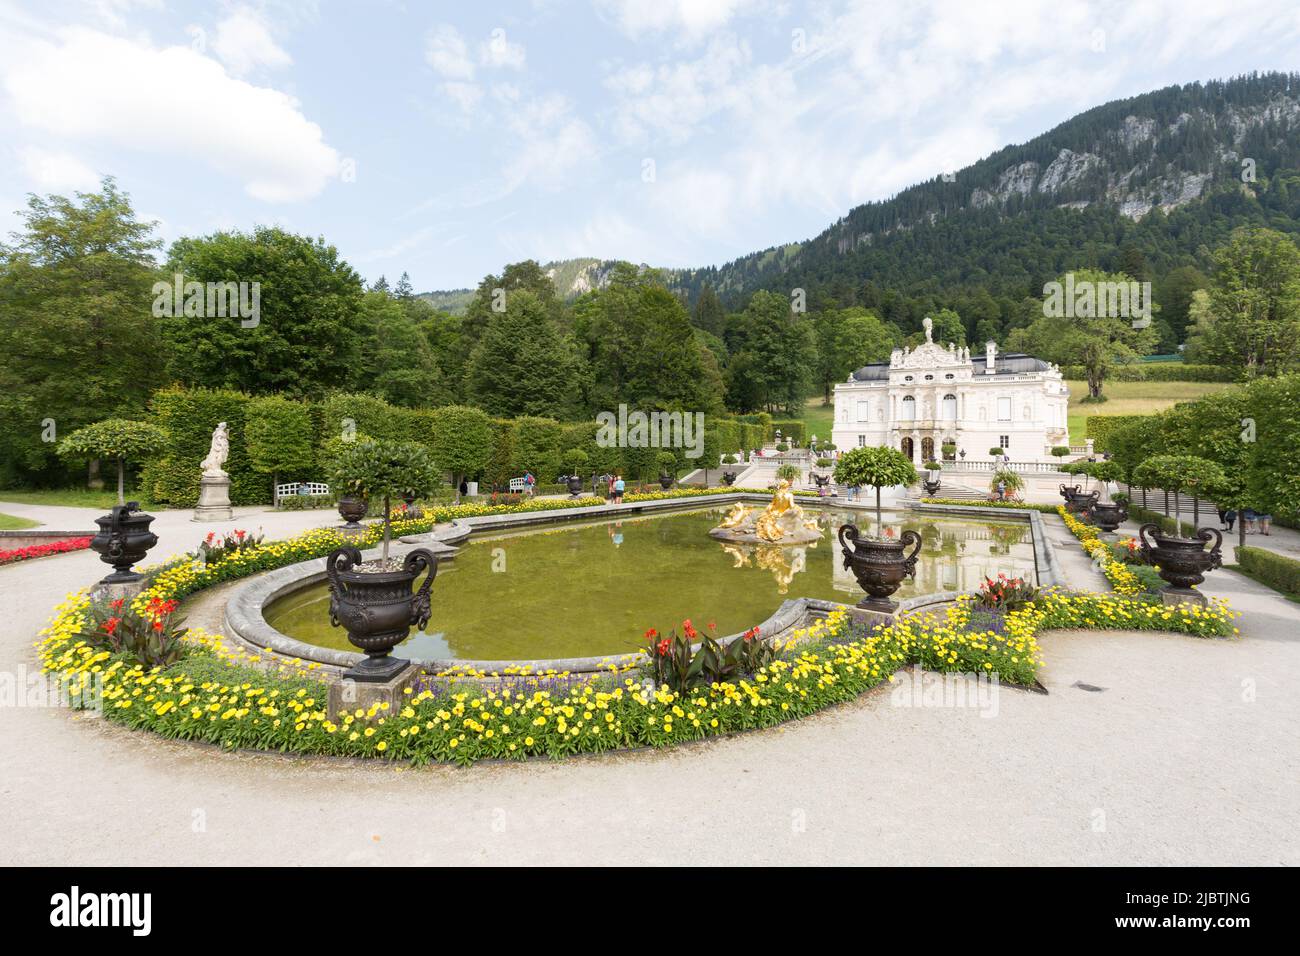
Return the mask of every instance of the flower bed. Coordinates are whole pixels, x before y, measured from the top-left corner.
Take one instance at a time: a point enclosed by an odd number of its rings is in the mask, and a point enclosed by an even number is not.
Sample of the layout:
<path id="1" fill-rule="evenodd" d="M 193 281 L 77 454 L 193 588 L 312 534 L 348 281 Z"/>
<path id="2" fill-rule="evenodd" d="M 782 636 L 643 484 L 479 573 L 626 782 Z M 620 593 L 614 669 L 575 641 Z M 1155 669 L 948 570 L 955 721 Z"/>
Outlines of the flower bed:
<path id="1" fill-rule="evenodd" d="M 1141 577 L 1128 565 L 1116 558 L 1109 544 L 1102 540 L 1096 528 L 1081 521 L 1062 506 L 1057 506 L 1057 511 L 1071 532 L 1080 542 L 1083 549 L 1094 561 L 1117 593 L 1130 596 L 1147 593 L 1148 589 Z"/>
<path id="2" fill-rule="evenodd" d="M 1206 608 L 1173 607 L 1111 594 L 1046 594 L 1002 616 L 996 629 L 972 625 L 972 600 L 962 599 L 941 617 L 923 616 L 868 630 L 840 611 L 793 634 L 772 660 L 752 674 L 675 693 L 618 671 L 566 685 L 567 674 L 538 674 L 498 686 L 473 684 L 467 678 L 493 677 L 457 669 L 443 673 L 437 683 L 410 692 L 404 707 L 358 709 L 331 721 L 326 711 L 327 685 L 310 674 L 315 665 L 290 665 L 269 656 L 223 649 L 219 638 L 195 630 L 186 635 L 183 658 L 166 666 L 147 667 L 127 653 L 89 642 L 83 633 L 94 625 L 89 597 L 84 592 L 68 596 L 37 644 L 45 673 L 56 674 L 74 702 L 86 702 L 97 685 L 105 716 L 128 726 L 225 747 L 406 760 L 415 763 L 563 755 L 642 746 L 661 746 L 773 725 L 849 699 L 887 680 L 898 669 L 915 663 L 939 672 L 988 674 L 1011 684 L 1031 685 L 1042 662 L 1035 634 L 1049 628 L 1122 628 L 1214 636 L 1233 634 L 1232 614 L 1221 601 Z M 131 610 L 144 617 L 202 587 L 328 553 L 340 540 L 334 529 L 315 529 L 291 539 L 231 553 L 209 566 L 191 557 L 150 571 L 148 587 L 132 601 Z M 379 528 L 368 528 L 364 545 L 378 541 Z M 404 524 L 428 526 L 444 516 Z"/>
<path id="3" fill-rule="evenodd" d="M 1001 501 L 995 500 L 981 501 L 964 499 L 934 498 L 922 497 L 918 503 L 927 504 L 954 505 L 981 508 L 994 508 L 1014 510 L 1031 510 L 1049 514 L 1057 514 L 1057 506 L 1049 504 L 1041 504 L 1018 501 Z"/>
<path id="4" fill-rule="evenodd" d="M 81 550 L 88 548 L 91 540 L 90 535 L 71 539 L 9 550 L 0 550 L 0 565 L 8 564 L 30 559 Z"/>

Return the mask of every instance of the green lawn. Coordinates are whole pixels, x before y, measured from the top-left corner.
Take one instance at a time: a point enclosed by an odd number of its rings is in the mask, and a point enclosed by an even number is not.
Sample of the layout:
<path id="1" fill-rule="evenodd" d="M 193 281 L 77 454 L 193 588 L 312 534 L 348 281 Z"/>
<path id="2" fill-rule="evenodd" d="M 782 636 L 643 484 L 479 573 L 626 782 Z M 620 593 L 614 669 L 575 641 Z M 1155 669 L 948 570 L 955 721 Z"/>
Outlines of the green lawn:
<path id="1" fill-rule="evenodd" d="M 40 523 L 33 520 L 0 513 L 0 531 L 22 530 L 38 526 Z"/>
<path id="2" fill-rule="evenodd" d="M 1087 395 L 1086 382 L 1072 380 L 1067 382 L 1070 390 L 1070 402 L 1067 419 L 1071 443 L 1082 444 L 1085 439 L 1085 418 L 1094 415 L 1116 415 L 1149 414 L 1168 408 L 1178 402 L 1191 400 L 1233 387 L 1228 383 L 1172 382 L 1114 382 L 1104 385 L 1103 392 L 1108 401 L 1098 404 L 1079 404 L 1079 400 Z M 829 438 L 833 425 L 833 405 L 823 405 L 821 392 L 808 396 L 802 417 L 810 434 Z"/>
<path id="3" fill-rule="evenodd" d="M 1085 439 L 1085 419 L 1090 416 L 1150 414 L 1166 409 L 1179 402 L 1191 400 L 1233 387 L 1230 383 L 1172 382 L 1113 382 L 1103 385 L 1103 394 L 1108 400 L 1098 404 L 1079 404 L 1080 400 L 1087 395 L 1087 386 L 1085 381 L 1069 380 L 1068 384 L 1070 393 L 1067 421 L 1071 443 L 1082 444 Z"/>
<path id="4" fill-rule="evenodd" d="M 106 511 L 118 502 L 115 490 L 96 491 L 88 489 L 15 489 L 13 490 L 0 490 L 0 501 L 42 505 L 98 508 Z M 127 500 L 137 500 L 128 491 Z"/>

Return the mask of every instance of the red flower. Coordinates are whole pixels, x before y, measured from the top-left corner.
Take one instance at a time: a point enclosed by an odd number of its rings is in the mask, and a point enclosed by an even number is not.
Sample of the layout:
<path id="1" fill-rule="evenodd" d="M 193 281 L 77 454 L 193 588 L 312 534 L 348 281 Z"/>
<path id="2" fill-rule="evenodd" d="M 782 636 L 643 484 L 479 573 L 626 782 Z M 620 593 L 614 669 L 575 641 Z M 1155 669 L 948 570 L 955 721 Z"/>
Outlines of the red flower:
<path id="1" fill-rule="evenodd" d="M 654 637 L 658 634 L 657 630 L 654 628 L 650 628 L 645 631 L 644 637 L 647 639 L 650 639 Z"/>
<path id="2" fill-rule="evenodd" d="M 659 656 L 667 656 L 671 643 L 668 638 L 665 638 L 660 640 L 656 646 L 656 650 Z"/>
<path id="3" fill-rule="evenodd" d="M 111 602 L 110 607 L 115 610 L 120 610 L 123 606 L 125 602 L 125 598 L 120 598 Z"/>
<path id="4" fill-rule="evenodd" d="M 109 635 L 113 635 L 121 620 L 119 617 L 111 617 L 105 622 L 104 629 L 105 633 Z"/>
<path id="5" fill-rule="evenodd" d="M 683 628 L 685 633 L 688 638 L 693 640 L 698 636 L 698 632 L 694 627 L 689 619 L 688 619 L 683 622 Z"/>
<path id="6" fill-rule="evenodd" d="M 716 631 L 716 623 L 711 621 L 707 623 L 707 628 L 711 631 Z"/>

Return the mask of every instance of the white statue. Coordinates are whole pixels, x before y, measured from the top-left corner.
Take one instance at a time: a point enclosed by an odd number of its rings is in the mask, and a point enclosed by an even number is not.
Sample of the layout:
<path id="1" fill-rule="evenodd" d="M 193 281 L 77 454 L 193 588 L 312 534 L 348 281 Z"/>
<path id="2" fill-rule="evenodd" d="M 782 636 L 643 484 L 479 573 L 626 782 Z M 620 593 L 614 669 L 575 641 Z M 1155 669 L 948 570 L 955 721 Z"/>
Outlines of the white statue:
<path id="1" fill-rule="evenodd" d="M 222 467 L 227 459 L 229 450 L 229 441 L 227 423 L 222 421 L 214 430 L 208 455 L 201 463 L 204 477 L 219 478 L 229 477 Z"/>
<path id="2" fill-rule="evenodd" d="M 932 334 L 933 324 L 932 319 L 927 315 L 923 320 L 923 327 L 925 334 L 927 343 L 932 342 Z"/>

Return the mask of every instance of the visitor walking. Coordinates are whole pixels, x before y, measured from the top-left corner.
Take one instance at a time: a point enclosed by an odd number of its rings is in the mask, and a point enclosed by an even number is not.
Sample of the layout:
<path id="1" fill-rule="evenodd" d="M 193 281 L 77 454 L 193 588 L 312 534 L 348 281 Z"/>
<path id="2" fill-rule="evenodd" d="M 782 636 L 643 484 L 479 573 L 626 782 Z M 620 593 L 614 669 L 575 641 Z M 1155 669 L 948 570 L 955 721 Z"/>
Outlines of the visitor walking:
<path id="1" fill-rule="evenodd" d="M 1226 530 L 1230 532 L 1232 531 L 1237 517 L 1237 513 L 1235 509 L 1228 509 L 1224 515 L 1224 521 L 1226 526 Z"/>
<path id="2" fill-rule="evenodd" d="M 1259 534 L 1267 535 L 1271 534 L 1271 527 L 1272 515 L 1269 513 L 1259 513 L 1256 519 Z"/>
<path id="3" fill-rule="evenodd" d="M 1231 530 L 1227 524 L 1227 511 L 1222 507 L 1218 507 L 1217 512 L 1218 518 L 1220 522 L 1221 528 L 1220 530 Z"/>
<path id="4" fill-rule="evenodd" d="M 531 472 L 527 471 L 524 477 L 526 488 L 526 492 L 529 497 L 534 496 L 536 481 L 535 477 Z"/>
<path id="5" fill-rule="evenodd" d="M 1000 479 L 996 485 L 997 501 L 1006 501 L 1006 482 Z"/>
<path id="6" fill-rule="evenodd" d="M 1249 535 L 1257 532 L 1257 513 L 1251 508 L 1247 507 L 1242 509 L 1241 515 L 1241 519 L 1244 525 L 1244 533 Z"/>
<path id="7" fill-rule="evenodd" d="M 613 503 L 622 505 L 625 488 L 625 482 L 621 474 L 617 474 L 613 486 Z"/>

